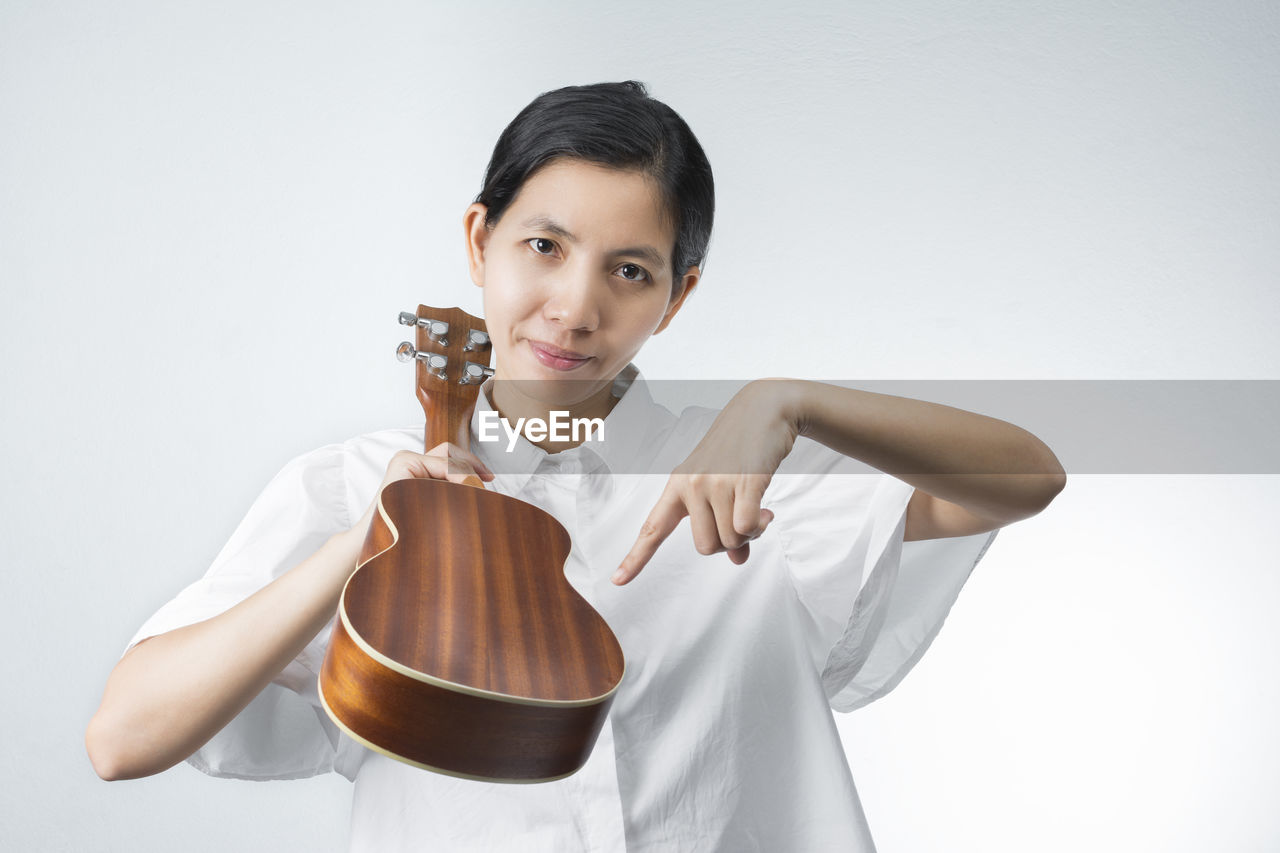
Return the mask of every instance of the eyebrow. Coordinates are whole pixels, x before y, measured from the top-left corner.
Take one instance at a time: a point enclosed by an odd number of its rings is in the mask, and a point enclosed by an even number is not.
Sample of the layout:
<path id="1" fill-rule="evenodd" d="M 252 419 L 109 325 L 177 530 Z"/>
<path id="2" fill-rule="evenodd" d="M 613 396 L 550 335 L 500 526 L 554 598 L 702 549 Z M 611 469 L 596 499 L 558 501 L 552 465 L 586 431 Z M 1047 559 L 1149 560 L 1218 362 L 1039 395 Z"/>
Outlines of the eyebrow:
<path id="1" fill-rule="evenodd" d="M 532 217 L 522 223 L 522 227 L 543 230 L 561 237 L 572 243 L 578 243 L 578 238 L 570 232 L 562 225 L 543 213 Z M 618 249 L 611 253 L 615 256 L 632 256 L 642 258 L 660 270 L 665 266 L 666 260 L 658 250 L 650 246 L 637 246 Z"/>

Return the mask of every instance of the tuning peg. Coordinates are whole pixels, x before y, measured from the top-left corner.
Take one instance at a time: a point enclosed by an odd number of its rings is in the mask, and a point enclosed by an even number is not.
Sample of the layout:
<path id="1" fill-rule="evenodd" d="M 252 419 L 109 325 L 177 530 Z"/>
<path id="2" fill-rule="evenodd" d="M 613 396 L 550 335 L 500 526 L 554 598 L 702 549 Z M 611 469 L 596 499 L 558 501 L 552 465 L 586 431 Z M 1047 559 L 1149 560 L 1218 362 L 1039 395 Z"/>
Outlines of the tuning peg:
<path id="1" fill-rule="evenodd" d="M 434 320 L 430 318 L 422 318 L 411 312 L 400 312 L 398 318 L 400 324 L 408 326 L 421 326 L 425 328 L 429 339 L 443 346 L 448 346 L 447 334 L 449 329 L 449 322 Z"/>
<path id="2" fill-rule="evenodd" d="M 491 376 L 496 372 L 493 368 L 467 360 L 464 364 L 463 376 L 459 381 L 460 384 L 475 384 L 482 383 L 487 377 Z"/>
<path id="3" fill-rule="evenodd" d="M 468 330 L 468 340 L 463 350 L 468 352 L 481 350 L 490 346 L 490 337 L 484 330 Z"/>
<path id="4" fill-rule="evenodd" d="M 447 379 L 446 369 L 448 358 L 441 354 L 416 350 L 410 342 L 404 341 L 397 346 L 397 357 L 402 363 L 414 360 L 421 360 L 425 362 L 429 372 L 440 379 Z"/>

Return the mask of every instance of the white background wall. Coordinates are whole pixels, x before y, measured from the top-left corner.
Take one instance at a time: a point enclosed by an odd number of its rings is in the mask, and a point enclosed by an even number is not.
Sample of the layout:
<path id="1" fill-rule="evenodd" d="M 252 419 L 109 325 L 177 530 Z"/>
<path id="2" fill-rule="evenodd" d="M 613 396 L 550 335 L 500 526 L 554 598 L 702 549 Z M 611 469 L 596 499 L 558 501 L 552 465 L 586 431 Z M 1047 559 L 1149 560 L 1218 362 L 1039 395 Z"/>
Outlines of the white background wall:
<path id="1" fill-rule="evenodd" d="M 266 481 L 293 454 L 373 428 L 419 421 L 407 370 L 393 360 L 396 312 L 426 301 L 481 311 L 467 277 L 460 224 L 499 131 L 537 93 L 567 84 L 638 78 L 691 122 L 716 170 L 719 213 L 705 280 L 679 321 L 641 355 L 647 376 L 976 379 L 1275 378 L 1280 238 L 1280 12 L 1270 2 L 1181 3 L 802 4 L 650 2 L 603 9 L 592 3 L 55 3 L 0 0 L 0 384 L 3 395 L 3 723 L 0 833 L 9 850 L 343 850 L 350 786 L 337 776 L 287 784 L 213 781 L 184 765 L 148 780 L 107 784 L 95 778 L 82 748 L 83 730 L 122 646 L 145 617 L 203 570 Z M 1048 513 L 1002 532 L 925 660 L 892 695 L 838 722 L 881 851 L 1263 851 L 1280 844 L 1273 806 L 1280 787 L 1280 640 L 1276 477 L 1076 476 Z"/>

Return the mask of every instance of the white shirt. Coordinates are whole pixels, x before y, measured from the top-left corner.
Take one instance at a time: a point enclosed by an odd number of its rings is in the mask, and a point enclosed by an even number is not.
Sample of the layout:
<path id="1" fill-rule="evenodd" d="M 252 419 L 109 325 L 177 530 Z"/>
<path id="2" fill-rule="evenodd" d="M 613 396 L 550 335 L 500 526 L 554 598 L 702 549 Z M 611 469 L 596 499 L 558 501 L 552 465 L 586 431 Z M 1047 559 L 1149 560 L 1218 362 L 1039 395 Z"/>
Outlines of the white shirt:
<path id="1" fill-rule="evenodd" d="M 263 779 L 299 778 L 333 770 L 354 781 L 351 851 L 525 851 L 615 853 L 873 851 L 874 847 L 831 711 L 851 711 L 890 691 L 923 654 L 994 534 L 904 544 L 902 540 L 910 486 L 802 437 L 774 477 L 762 503 L 776 515 L 742 567 L 722 555 L 698 555 L 687 522 L 678 527 L 635 580 L 620 588 L 609 581 L 678 463 L 687 458 L 718 412 L 694 406 L 677 416 L 654 402 L 642 377 L 630 366 L 614 385 L 620 400 L 605 420 L 604 439 L 551 455 L 521 438 L 509 454 L 506 441 L 471 445 L 498 476 L 488 487 L 552 512 L 573 537 L 565 577 L 611 626 L 626 657 L 626 672 L 596 746 L 584 769 L 563 780 L 537 784 L 484 783 L 431 773 L 367 750 L 339 732 L 318 705 L 316 681 L 332 627 L 324 629 L 257 698 L 188 762 L 212 776 Z M 296 565 L 336 532 L 350 528 L 374 499 L 390 458 L 398 449 L 423 450 L 422 429 L 383 430 L 317 449 L 290 461 L 266 488 L 207 572 L 148 620 L 129 643 L 217 615 Z M 473 438 L 482 412 L 493 409 L 483 388 L 472 421 Z"/>

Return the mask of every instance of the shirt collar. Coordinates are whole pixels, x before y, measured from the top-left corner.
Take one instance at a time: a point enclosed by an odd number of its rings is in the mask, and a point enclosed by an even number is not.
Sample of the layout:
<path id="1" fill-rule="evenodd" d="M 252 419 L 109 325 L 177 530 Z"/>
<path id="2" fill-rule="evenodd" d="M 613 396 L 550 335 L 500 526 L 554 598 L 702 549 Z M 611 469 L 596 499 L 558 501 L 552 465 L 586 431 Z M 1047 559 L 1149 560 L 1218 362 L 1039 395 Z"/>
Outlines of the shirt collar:
<path id="1" fill-rule="evenodd" d="M 521 434 L 508 451 L 509 439 L 504 428 L 499 441 L 478 442 L 480 416 L 485 412 L 495 412 L 489 397 L 493 380 L 489 379 L 481 387 L 471 419 L 471 449 L 495 474 L 504 492 L 517 495 L 535 472 L 558 473 L 638 473 L 645 470 L 645 461 L 656 453 L 657 447 L 654 437 L 674 424 L 676 418 L 670 411 L 655 402 L 639 369 L 632 362 L 615 377 L 612 394 L 620 399 L 605 418 L 602 439 L 593 438 L 574 448 L 552 454 L 534 445 Z"/>

